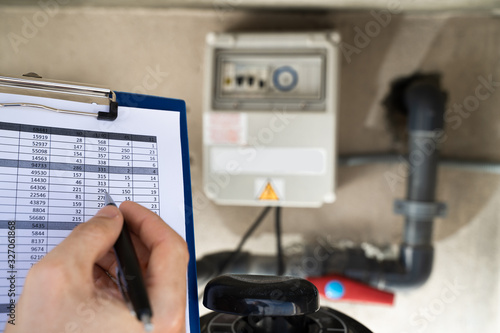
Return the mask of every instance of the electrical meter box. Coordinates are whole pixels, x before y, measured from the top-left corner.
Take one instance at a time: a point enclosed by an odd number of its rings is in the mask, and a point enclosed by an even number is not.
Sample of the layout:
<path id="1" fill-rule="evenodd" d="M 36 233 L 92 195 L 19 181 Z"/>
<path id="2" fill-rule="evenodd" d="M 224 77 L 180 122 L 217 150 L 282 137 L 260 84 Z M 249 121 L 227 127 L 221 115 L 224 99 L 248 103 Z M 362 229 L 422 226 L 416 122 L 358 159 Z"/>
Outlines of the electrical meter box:
<path id="1" fill-rule="evenodd" d="M 317 207 L 334 201 L 336 148 L 336 120 L 339 78 L 339 35 L 334 32 L 322 33 L 247 33 L 223 34 L 209 33 L 206 38 L 206 46 L 203 109 L 203 182 L 205 194 L 218 204 L 239 205 L 305 207 Z"/>

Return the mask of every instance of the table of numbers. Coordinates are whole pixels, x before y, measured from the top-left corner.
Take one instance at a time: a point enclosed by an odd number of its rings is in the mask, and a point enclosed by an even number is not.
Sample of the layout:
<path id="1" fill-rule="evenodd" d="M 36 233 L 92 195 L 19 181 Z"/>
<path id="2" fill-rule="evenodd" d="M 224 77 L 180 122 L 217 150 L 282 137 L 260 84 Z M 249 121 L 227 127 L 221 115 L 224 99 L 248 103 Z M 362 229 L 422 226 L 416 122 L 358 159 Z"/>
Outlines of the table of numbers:
<path id="1" fill-rule="evenodd" d="M 13 287 L 8 278 L 15 272 L 15 293 L 17 298 L 21 292 L 28 269 L 64 239 L 77 224 L 87 221 L 104 205 L 104 193 L 108 191 L 117 203 L 132 200 L 159 214 L 159 197 L 158 150 L 156 137 L 152 136 L 27 125 L 0 122 L 0 264 L 10 268 L 9 272 L 3 272 L 0 277 L 0 313 L 8 313 L 9 290 Z M 15 259 L 8 255 L 9 244 L 8 237 L 9 233 L 15 235 Z"/>

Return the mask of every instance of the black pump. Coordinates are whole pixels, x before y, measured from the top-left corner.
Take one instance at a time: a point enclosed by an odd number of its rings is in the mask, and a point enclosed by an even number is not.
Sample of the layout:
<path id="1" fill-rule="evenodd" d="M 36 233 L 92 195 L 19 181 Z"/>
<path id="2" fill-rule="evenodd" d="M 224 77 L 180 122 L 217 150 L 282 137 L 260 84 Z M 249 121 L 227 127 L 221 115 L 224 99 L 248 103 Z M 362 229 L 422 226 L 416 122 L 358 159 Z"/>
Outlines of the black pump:
<path id="1" fill-rule="evenodd" d="M 210 281 L 205 288 L 203 304 L 214 312 L 201 317 L 201 333 L 248 333 L 324 333 L 328 332 L 371 333 L 365 326 L 344 314 L 329 308 L 319 306 L 319 300 L 318 291 L 312 283 L 300 278 L 276 276 L 227 274 L 218 277 Z"/>

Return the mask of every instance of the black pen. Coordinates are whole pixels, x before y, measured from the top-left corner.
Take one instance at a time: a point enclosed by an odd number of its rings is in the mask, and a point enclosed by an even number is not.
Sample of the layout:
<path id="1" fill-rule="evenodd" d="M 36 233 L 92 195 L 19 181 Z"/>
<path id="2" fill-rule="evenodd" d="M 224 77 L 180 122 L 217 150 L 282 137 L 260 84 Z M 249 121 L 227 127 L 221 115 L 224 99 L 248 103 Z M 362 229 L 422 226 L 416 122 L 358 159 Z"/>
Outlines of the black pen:
<path id="1" fill-rule="evenodd" d="M 151 321 L 152 312 L 141 270 L 125 220 L 124 220 L 123 227 L 117 240 L 114 245 L 114 250 L 117 260 L 116 279 L 121 292 L 130 309 L 143 324 L 146 332 L 151 332 L 153 328 Z M 105 196 L 105 205 L 116 205 L 110 195 L 106 191 Z"/>

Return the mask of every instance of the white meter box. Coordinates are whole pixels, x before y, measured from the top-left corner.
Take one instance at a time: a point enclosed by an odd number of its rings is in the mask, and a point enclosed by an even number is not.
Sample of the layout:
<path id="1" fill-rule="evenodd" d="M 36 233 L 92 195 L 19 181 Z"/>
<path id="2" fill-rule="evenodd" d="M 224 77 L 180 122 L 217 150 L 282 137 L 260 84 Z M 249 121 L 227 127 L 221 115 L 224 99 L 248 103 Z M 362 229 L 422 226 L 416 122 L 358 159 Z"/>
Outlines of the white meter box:
<path id="1" fill-rule="evenodd" d="M 339 55 L 338 46 L 340 39 L 337 33 L 266 33 L 208 34 L 206 40 L 205 72 L 203 107 L 204 116 L 203 135 L 203 181 L 206 195 L 219 204 L 273 206 L 316 207 L 334 201 L 336 145 L 336 123 Z"/>

